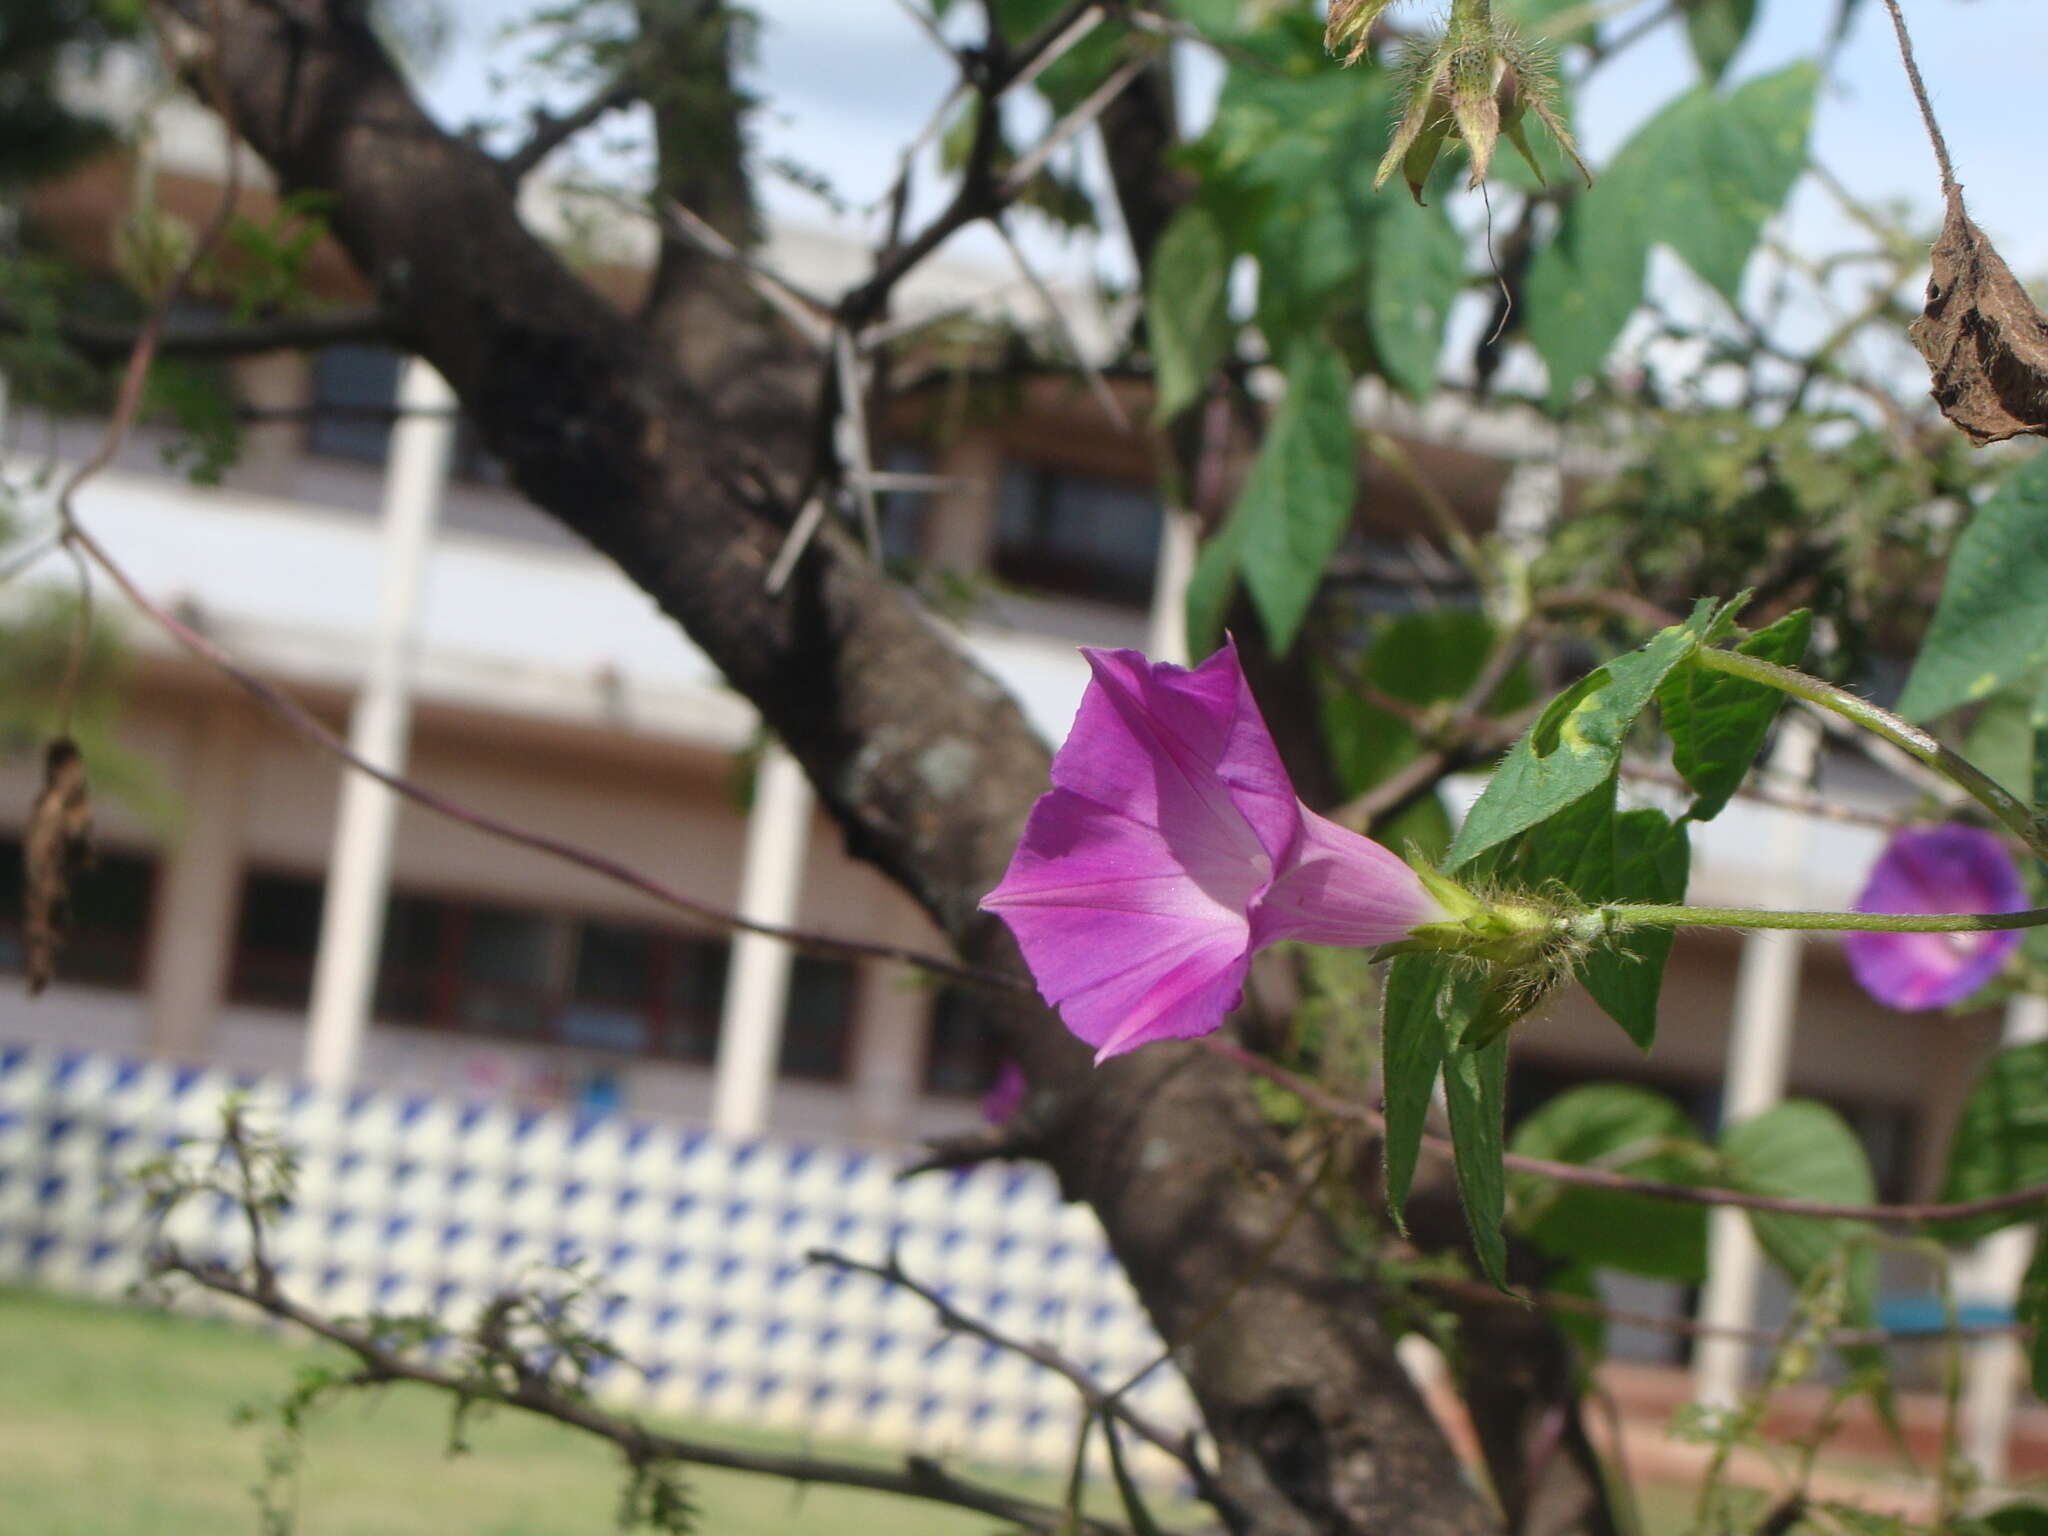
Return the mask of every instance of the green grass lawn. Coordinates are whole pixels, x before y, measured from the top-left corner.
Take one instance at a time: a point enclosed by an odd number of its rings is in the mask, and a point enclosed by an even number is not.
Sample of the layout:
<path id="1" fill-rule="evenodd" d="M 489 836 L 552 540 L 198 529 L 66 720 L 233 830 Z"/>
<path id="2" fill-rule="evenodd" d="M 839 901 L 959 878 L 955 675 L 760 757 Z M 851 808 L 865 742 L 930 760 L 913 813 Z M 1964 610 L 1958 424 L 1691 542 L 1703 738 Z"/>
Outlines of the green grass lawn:
<path id="1" fill-rule="evenodd" d="M 226 1536 L 259 1528 L 251 1488 L 261 1480 L 266 1428 L 233 1424 L 237 1406 L 276 1398 L 314 1349 L 232 1326 L 0 1287 L 0 1529 L 44 1536 Z M 476 1424 L 467 1456 L 445 1456 L 446 1404 L 422 1389 L 398 1388 L 341 1401 L 318 1417 L 307 1435 L 295 1504 L 301 1536 L 579 1536 L 612 1531 L 623 1476 L 610 1449 L 568 1430 L 502 1411 Z M 986 1533 L 992 1522 L 967 1512 L 849 1490 L 793 1489 L 781 1480 L 705 1471 L 688 1475 L 707 1536 L 869 1532 L 916 1536 Z M 794 1445 L 790 1438 L 720 1426 L 704 1434 L 753 1446 Z M 1051 1498 L 1051 1488 L 1022 1485 L 1020 1490 Z M 889 1461 L 884 1452 L 844 1452 Z"/>

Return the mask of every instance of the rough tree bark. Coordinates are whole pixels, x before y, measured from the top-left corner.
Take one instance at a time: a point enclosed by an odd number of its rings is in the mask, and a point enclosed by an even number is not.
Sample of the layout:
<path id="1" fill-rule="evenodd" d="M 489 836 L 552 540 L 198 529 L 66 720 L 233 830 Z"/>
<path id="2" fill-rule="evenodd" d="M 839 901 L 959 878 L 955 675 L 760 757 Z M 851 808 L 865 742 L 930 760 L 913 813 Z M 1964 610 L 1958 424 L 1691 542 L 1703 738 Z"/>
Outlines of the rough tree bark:
<path id="1" fill-rule="evenodd" d="M 682 625 L 798 756 L 853 850 L 903 885 L 968 958 L 1017 970 L 1008 937 L 975 908 L 1004 867 L 1026 809 L 1045 784 L 1047 754 L 1009 698 L 846 540 L 828 531 L 780 600 L 765 597 L 762 578 L 788 527 L 790 488 L 782 469 L 804 463 L 815 433 L 815 371 L 797 366 L 762 315 L 665 302 L 665 312 L 733 328 L 704 347 L 637 323 L 592 293 L 521 225 L 503 175 L 474 145 L 441 132 L 423 113 L 352 5 L 339 0 L 178 0 L 185 21 L 212 40 L 214 61 L 195 76 L 222 84 L 233 123 L 287 189 L 331 193 L 334 230 L 393 318 L 395 338 L 434 362 L 520 490 L 611 558 Z M 1257 1533 L 1452 1536 L 1500 1529 L 1396 1359 L 1371 1290 L 1343 1280 L 1336 1242 L 1314 1215 L 1298 1215 L 1293 1175 L 1237 1072 L 1199 1049 L 1156 1047 L 1099 1070 L 1042 1009 L 991 1002 L 1034 1086 L 1057 1089 L 1069 1107 L 1048 1156 L 1068 1192 L 1090 1203 L 1162 1335 L 1172 1342 L 1218 1441 L 1225 1484 Z"/>

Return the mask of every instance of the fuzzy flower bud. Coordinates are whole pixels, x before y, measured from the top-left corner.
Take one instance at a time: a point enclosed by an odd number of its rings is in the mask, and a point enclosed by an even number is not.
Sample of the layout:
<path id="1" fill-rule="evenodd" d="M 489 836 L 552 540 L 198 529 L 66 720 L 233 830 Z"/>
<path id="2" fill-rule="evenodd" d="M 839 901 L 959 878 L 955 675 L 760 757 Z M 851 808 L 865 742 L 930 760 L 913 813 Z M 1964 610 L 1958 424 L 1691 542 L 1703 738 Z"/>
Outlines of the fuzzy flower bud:
<path id="1" fill-rule="evenodd" d="M 1547 56 L 1483 6 L 1459 6 L 1441 36 L 1415 38 L 1404 54 L 1403 113 L 1375 176 L 1376 190 L 1400 167 L 1417 202 L 1447 138 L 1459 138 L 1469 146 L 1472 167 L 1469 185 L 1476 188 L 1484 181 L 1499 141 L 1504 135 L 1541 179 L 1544 175 L 1527 138 L 1525 120 L 1533 112 L 1590 183 L 1592 178 L 1557 110 L 1557 86 Z"/>

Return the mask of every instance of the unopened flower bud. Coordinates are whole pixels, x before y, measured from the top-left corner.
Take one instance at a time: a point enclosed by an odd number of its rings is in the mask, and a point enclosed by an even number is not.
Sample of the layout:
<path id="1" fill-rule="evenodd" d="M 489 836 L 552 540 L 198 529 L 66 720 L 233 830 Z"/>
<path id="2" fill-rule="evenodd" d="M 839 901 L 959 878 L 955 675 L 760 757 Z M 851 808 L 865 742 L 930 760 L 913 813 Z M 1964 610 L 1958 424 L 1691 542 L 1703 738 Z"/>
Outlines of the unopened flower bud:
<path id="1" fill-rule="evenodd" d="M 1417 202 L 1447 138 L 1464 139 L 1473 161 L 1469 185 L 1476 188 L 1485 178 L 1499 140 L 1504 134 L 1542 181 L 1544 175 L 1526 135 L 1525 116 L 1533 112 L 1590 182 L 1591 176 L 1557 110 L 1556 83 L 1544 52 L 1524 42 L 1512 27 L 1484 11 L 1455 10 L 1446 31 L 1434 39 L 1419 38 L 1408 48 L 1404 111 L 1374 179 L 1377 190 L 1400 166 Z"/>

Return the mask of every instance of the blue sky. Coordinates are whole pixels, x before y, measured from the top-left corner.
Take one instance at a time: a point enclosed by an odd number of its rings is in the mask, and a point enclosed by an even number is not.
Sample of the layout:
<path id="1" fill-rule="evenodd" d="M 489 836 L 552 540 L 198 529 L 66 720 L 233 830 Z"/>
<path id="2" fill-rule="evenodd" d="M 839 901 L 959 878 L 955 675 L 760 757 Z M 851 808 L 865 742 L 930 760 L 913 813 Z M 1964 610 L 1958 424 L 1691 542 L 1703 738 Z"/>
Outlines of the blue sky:
<path id="1" fill-rule="evenodd" d="M 760 57 L 751 81 L 767 101 L 755 127 L 763 156 L 786 156 L 824 173 L 849 198 L 860 203 L 881 195 L 894 173 L 898 149 L 918 131 L 950 83 L 950 70 L 895 0 L 755 0 L 762 22 Z M 2037 112 L 2048 74 L 2048 4 L 2041 0 L 1906 0 L 1919 54 L 1975 216 L 2024 276 L 2048 271 L 2048 206 L 2037 148 L 2040 134 L 2018 129 Z M 1858 195 L 1874 199 L 1905 198 L 1933 218 L 1938 208 L 1935 169 L 1900 69 L 1882 0 L 1866 0 L 1821 106 L 1814 139 L 1815 155 Z M 1596 76 L 1579 103 L 1579 131 L 1596 164 L 1663 103 L 1693 83 L 1693 70 L 1680 29 L 1668 24 Z M 461 7 L 455 40 L 431 87 L 436 106 L 452 121 L 482 112 L 507 113 L 521 100 L 518 73 L 502 91 L 488 81 L 491 40 L 506 20 L 528 9 L 514 0 L 476 0 Z M 1836 0 L 1763 0 L 1761 19 L 1730 78 L 1760 73 L 1818 50 L 1831 24 Z M 1849 234 L 1829 199 L 1808 184 L 1790 214 L 1793 239 L 1809 249 L 1841 244 Z M 1092 252 L 1042 233 L 1031 243 L 1041 260 L 1070 269 L 1095 261 L 1114 272 L 1122 265 L 1114 251 Z M 772 210 L 796 220 L 822 225 L 828 216 L 815 198 L 771 178 L 763 191 Z M 1216 68 L 1205 56 L 1190 59 L 1184 80 L 1197 109 L 1214 86 Z M 988 237 L 971 231 L 958 238 L 953 252 L 1001 260 Z M 922 180 L 920 204 L 928 212 L 944 193 L 929 173 Z M 1618 23 L 1656 8 L 1657 0 L 1620 8 Z M 1403 8 L 1424 15 L 1422 0 Z"/>

